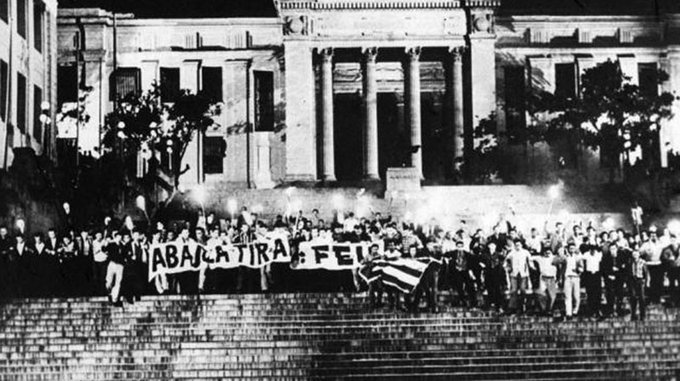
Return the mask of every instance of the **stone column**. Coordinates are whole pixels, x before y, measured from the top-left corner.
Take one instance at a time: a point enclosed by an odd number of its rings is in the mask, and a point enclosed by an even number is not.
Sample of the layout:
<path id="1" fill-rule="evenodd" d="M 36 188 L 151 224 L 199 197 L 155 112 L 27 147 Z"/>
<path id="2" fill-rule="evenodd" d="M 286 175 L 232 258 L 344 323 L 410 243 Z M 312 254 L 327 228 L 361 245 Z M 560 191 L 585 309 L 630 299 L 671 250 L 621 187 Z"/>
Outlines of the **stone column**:
<path id="1" fill-rule="evenodd" d="M 451 67 L 452 72 L 451 77 L 452 82 L 451 87 L 452 95 L 451 99 L 452 101 L 453 139 L 453 147 L 454 159 L 464 157 L 464 127 L 463 78 L 462 59 L 463 47 L 457 47 L 450 50 L 452 62 Z"/>
<path id="2" fill-rule="evenodd" d="M 332 61 L 333 52 L 332 48 L 326 48 L 319 51 L 321 59 L 321 90 L 322 122 L 322 180 L 327 181 L 335 181 L 334 146 L 334 121 L 333 92 L 333 59 Z"/>
<path id="3" fill-rule="evenodd" d="M 419 58 L 421 50 L 419 47 L 415 47 L 406 49 L 408 56 L 408 70 L 407 83 L 406 87 L 408 96 L 408 109 L 410 132 L 411 154 L 411 166 L 415 168 L 421 179 L 423 178 L 422 163 L 421 121 L 421 107 L 420 84 L 420 65 Z"/>
<path id="4" fill-rule="evenodd" d="M 378 48 L 367 48 L 363 50 L 365 68 L 363 77 L 364 83 L 364 116 L 365 120 L 364 133 L 364 179 L 379 180 L 378 163 L 378 131 L 377 108 L 377 89 L 376 66 L 376 59 L 378 52 Z"/>

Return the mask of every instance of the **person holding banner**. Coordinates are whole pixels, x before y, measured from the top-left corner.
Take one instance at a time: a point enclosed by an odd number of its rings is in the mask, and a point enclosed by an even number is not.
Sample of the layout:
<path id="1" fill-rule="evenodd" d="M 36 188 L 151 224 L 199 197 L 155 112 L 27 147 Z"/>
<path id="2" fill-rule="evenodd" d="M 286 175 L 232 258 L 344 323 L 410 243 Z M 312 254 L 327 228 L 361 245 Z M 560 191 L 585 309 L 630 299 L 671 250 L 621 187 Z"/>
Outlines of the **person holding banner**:
<path id="1" fill-rule="evenodd" d="M 477 303 L 474 282 L 475 281 L 473 272 L 470 266 L 471 258 L 470 252 L 466 250 L 463 241 L 457 241 L 455 250 L 449 253 L 445 254 L 449 259 L 448 264 L 451 284 L 452 296 L 454 289 L 457 295 L 457 299 L 452 299 L 452 305 L 466 306 L 475 307 Z"/>
<path id="2" fill-rule="evenodd" d="M 175 275 L 179 286 L 179 292 L 183 295 L 194 295 L 198 293 L 199 280 L 198 273 L 194 271 L 186 271 Z M 183 226 L 177 239 L 176 242 L 183 245 L 190 244 L 188 245 L 196 244 L 196 241 L 190 237 L 189 227 Z"/>
<path id="3" fill-rule="evenodd" d="M 260 280 L 260 270 L 241 266 L 237 268 L 237 292 L 242 293 L 253 293 L 258 291 L 261 285 Z M 253 242 L 255 239 L 254 235 L 249 225 L 243 222 L 240 226 L 240 230 L 234 240 L 234 244 L 240 244 L 247 245 Z"/>

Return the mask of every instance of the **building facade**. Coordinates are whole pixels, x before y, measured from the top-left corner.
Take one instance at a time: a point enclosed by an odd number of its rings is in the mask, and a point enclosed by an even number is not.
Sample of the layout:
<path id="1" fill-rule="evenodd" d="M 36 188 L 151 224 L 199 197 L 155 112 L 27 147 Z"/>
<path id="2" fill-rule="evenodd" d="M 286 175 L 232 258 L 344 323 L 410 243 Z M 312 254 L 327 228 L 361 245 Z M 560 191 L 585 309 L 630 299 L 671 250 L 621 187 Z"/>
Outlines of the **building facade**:
<path id="1" fill-rule="evenodd" d="M 223 112 L 216 127 L 192 144 L 184 158 L 191 170 L 180 179 L 187 185 L 210 182 L 267 187 L 290 181 L 345 181 L 383 178 L 388 167 L 413 166 L 423 179 L 445 181 L 453 175 L 456 159 L 469 157 L 475 143 L 472 131 L 483 119 L 494 117 L 500 134 L 511 137 L 527 123 L 522 97 L 527 86 L 539 86 L 550 91 L 578 91 L 578 74 L 606 59 L 618 60 L 632 81 L 648 89 L 652 71 L 663 68 L 671 77 L 662 90 L 680 93 L 680 14 L 669 13 L 653 16 L 568 16 L 514 14 L 503 7 L 500 0 L 389 0 L 278 0 L 272 17 L 246 17 L 142 18 L 95 8 L 65 8 L 59 12 L 59 51 L 60 111 L 76 107 L 78 91 L 68 90 L 68 83 L 81 82 L 89 91 L 83 101 L 89 121 L 77 128 L 81 151 L 95 150 L 99 143 L 105 115 L 113 109 L 113 95 L 149 89 L 155 81 L 168 95 L 181 89 L 209 91 L 222 100 Z M 663 126 L 660 150 L 680 149 L 678 117 Z M 66 123 L 59 133 L 72 137 L 74 128 Z M 500 143 L 509 146 L 518 143 L 509 137 Z"/>
<path id="2" fill-rule="evenodd" d="M 57 33 L 57 2 L 52 0 L 0 0 L 0 168 L 5 169 L 11 165 L 14 157 L 13 148 L 29 147 L 34 149 L 37 154 L 46 154 L 52 158 L 56 158 L 55 145 L 55 135 L 52 128 L 56 103 Z"/>

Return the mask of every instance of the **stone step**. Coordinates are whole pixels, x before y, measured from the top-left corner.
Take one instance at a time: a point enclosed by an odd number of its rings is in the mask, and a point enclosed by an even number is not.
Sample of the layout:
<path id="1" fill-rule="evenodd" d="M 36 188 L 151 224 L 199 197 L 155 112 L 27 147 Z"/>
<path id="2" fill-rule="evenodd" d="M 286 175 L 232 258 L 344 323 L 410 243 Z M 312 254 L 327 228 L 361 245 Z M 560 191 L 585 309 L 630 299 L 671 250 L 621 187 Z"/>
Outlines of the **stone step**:
<path id="1" fill-rule="evenodd" d="M 34 374 L 24 372 L 10 373 L 2 376 L 16 381 L 35 379 L 30 376 L 39 376 L 43 379 L 49 379 L 54 376 L 69 374 L 73 380 L 82 379 L 96 380 L 123 379 L 198 379 L 277 378 L 297 378 L 301 377 L 319 379 L 357 378 L 364 379 L 373 377 L 382 378 L 389 378 L 398 377 L 400 379 L 420 378 L 447 374 L 450 379 L 477 380 L 527 378 L 528 369 L 523 369 L 482 372 L 468 369 L 458 371 L 446 368 L 436 368 L 419 371 L 412 368 L 391 370 L 393 371 L 350 374 L 340 376 L 331 374 L 321 374 L 311 373 L 307 370 L 287 369 L 264 370 L 260 371 L 246 369 L 237 371 L 205 369 L 197 370 L 175 370 L 165 368 L 152 371 L 144 370 L 133 370 L 110 372 L 76 372 L 89 378 L 74 377 L 74 372 L 67 370 L 62 371 L 42 372 Z M 572 377 L 576 374 L 584 376 L 607 376 L 622 375 L 626 377 L 632 376 L 641 379 L 646 379 L 673 376 L 674 370 L 670 368 L 662 369 L 650 369 L 643 364 L 631 363 L 633 364 L 605 364 L 602 368 L 585 366 L 566 369 L 545 369 L 541 367 L 529 370 L 532 375 L 543 378 L 560 379 L 565 376 Z M 399 370 L 412 370 L 406 373 L 397 372 Z"/>
<path id="2" fill-rule="evenodd" d="M 566 371 L 574 369 L 582 370 L 603 371 L 622 368 L 622 362 L 616 359 L 567 361 L 556 359 L 549 363 L 542 362 L 488 363 L 464 363 L 458 364 L 452 363 L 440 364 L 418 363 L 407 363 L 383 365 L 376 364 L 368 365 L 355 364 L 347 366 L 309 367 L 309 364 L 301 364 L 300 368 L 293 364 L 280 363 L 275 366 L 263 366 L 259 364 L 200 363 L 189 364 L 176 363 L 170 368 L 175 372 L 186 372 L 219 371 L 225 376 L 233 376 L 249 370 L 254 376 L 268 374 L 273 371 L 287 370 L 299 374 L 300 371 L 308 371 L 313 374 L 322 374 L 328 376 L 339 376 L 361 374 L 378 374 L 396 372 L 405 375 L 413 373 L 437 373 L 478 372 L 482 366 L 487 373 L 500 372 L 516 372 L 520 371 L 531 372 L 550 370 L 557 368 Z M 41 374 L 55 372 L 65 372 L 74 371 L 92 373 L 103 373 L 137 371 L 147 369 L 165 369 L 169 368 L 167 363 L 140 363 L 133 364 L 100 365 L 88 364 L 31 366 L 0 367 L 1 374 Z M 677 365 L 677 358 L 671 359 L 656 359 L 652 365 L 647 359 L 636 360 L 626 359 L 624 368 L 640 370 L 649 369 L 671 369 Z"/>
<path id="3" fill-rule="evenodd" d="M 494 356 L 488 357 L 467 355 L 458 357 L 451 357 L 393 358 L 386 356 L 382 359 L 368 359 L 340 360 L 334 359 L 318 360 L 316 355 L 312 358 L 299 356 L 295 359 L 288 355 L 254 357 L 250 356 L 186 356 L 176 357 L 146 356 L 136 352 L 134 356 L 109 358 L 95 358 L 91 357 L 79 358 L 12 360 L 15 362 L 0 362 L 0 374 L 20 368 L 26 370 L 38 371 L 42 368 L 80 366 L 94 366 L 104 368 L 120 366 L 124 367 L 144 365 L 153 366 L 167 365 L 169 360 L 174 360 L 174 369 L 198 366 L 220 366 L 226 369 L 268 369 L 272 367 L 280 367 L 283 362 L 289 367 L 335 368 L 352 367 L 352 368 L 402 366 L 409 363 L 413 366 L 424 365 L 481 365 L 485 364 L 494 365 L 538 364 L 564 362 L 608 361 L 612 362 L 666 360 L 676 360 L 680 357 L 678 353 L 608 354 L 570 354 L 559 353 L 540 355 L 528 355 L 523 353 L 517 356 Z"/>
<path id="4" fill-rule="evenodd" d="M 534 336 L 564 334 L 571 334 L 574 330 L 584 333 L 606 332 L 612 334 L 634 332 L 643 334 L 664 333 L 680 333 L 680 322 L 647 321 L 645 322 L 628 322 L 623 324 L 607 322 L 598 324 L 590 322 L 562 324 L 557 323 L 515 324 L 491 323 L 459 324 L 437 323 L 429 324 L 421 322 L 389 325 L 385 324 L 377 325 L 366 324 L 358 325 L 339 324 L 301 327 L 292 325 L 269 327 L 265 325 L 254 327 L 241 323 L 216 325 L 202 323 L 198 326 L 191 324 L 179 326 L 170 326 L 162 324 L 121 326 L 104 330 L 97 326 L 46 327 L 42 329 L 31 328 L 26 330 L 17 329 L 12 331 L 6 329 L 0 336 L 2 342 L 19 339 L 72 339 L 89 338 L 95 335 L 98 339 L 134 338 L 142 334 L 149 336 L 182 337 L 202 336 L 239 335 L 300 335 L 311 336 L 328 335 L 351 336 L 369 334 L 436 333 L 464 334 L 469 330 L 471 335 L 478 336 L 483 333 L 506 334 L 528 333 Z"/>
<path id="5" fill-rule="evenodd" d="M 375 327 L 339 327 L 319 329 L 298 328 L 265 330 L 253 329 L 208 329 L 195 327 L 184 329 L 162 329 L 151 330 L 134 326 L 134 330 L 126 330 L 86 331 L 79 334 L 68 333 L 62 330 L 46 336 L 38 333 L 20 335 L 23 337 L 0 337 L 0 344 L 9 344 L 15 341 L 25 340 L 28 345 L 33 340 L 43 340 L 49 342 L 88 339 L 94 331 L 97 341 L 115 341 L 128 338 L 135 339 L 141 336 L 157 336 L 165 339 L 180 338 L 188 339 L 209 337 L 214 340 L 218 340 L 222 337 L 231 337 L 233 341 L 238 341 L 242 338 L 247 341 L 295 338 L 313 339 L 326 337 L 331 338 L 360 338 L 369 335 L 401 335 L 408 334 L 474 337 L 478 338 L 491 337 L 500 339 L 506 336 L 514 337 L 519 334 L 526 338 L 558 337 L 565 335 L 582 336 L 605 333 L 609 335 L 628 334 L 650 335 L 655 334 L 680 334 L 680 323 L 669 324 L 648 322 L 632 323 L 626 326 L 614 327 L 605 324 L 601 326 L 587 325 L 570 325 L 565 327 L 537 326 L 525 328 L 521 327 L 510 327 L 500 324 L 487 326 L 481 325 L 471 325 L 464 327 L 455 325 L 449 326 L 442 325 L 396 326 L 379 329 Z"/>
<path id="6" fill-rule="evenodd" d="M 672 335 L 647 336 L 643 338 L 638 335 L 595 335 L 578 337 L 565 337 L 558 340 L 546 337 L 542 340 L 520 341 L 510 339 L 506 342 L 480 341 L 464 337 L 456 338 L 419 337 L 407 338 L 366 338 L 362 339 L 318 341 L 292 340 L 278 340 L 255 342 L 188 342 L 165 342 L 155 338 L 150 338 L 131 343 L 105 343 L 87 342 L 78 344 L 24 345 L 0 346 L 0 353 L 10 353 L 21 352 L 25 353 L 44 352 L 52 353 L 85 351 L 93 353 L 118 352 L 141 350 L 169 351 L 228 350 L 236 351 L 254 350 L 269 354 L 278 351 L 291 351 L 299 348 L 305 353 L 307 348 L 321 348 L 337 351 L 361 351 L 366 349 L 386 351 L 404 350 L 446 350 L 472 348 L 479 350 L 501 348 L 521 349 L 554 348 L 625 348 L 625 346 L 650 347 L 657 348 L 662 345 L 680 345 L 680 338 Z"/>
<path id="7" fill-rule="evenodd" d="M 325 362 L 342 363 L 380 361 L 434 361 L 454 359 L 468 359 L 472 361 L 483 361 L 497 359 L 501 361 L 517 361 L 517 357 L 522 359 L 575 358 L 645 356 L 652 357 L 656 355 L 665 356 L 678 356 L 680 350 L 676 347 L 631 347 L 618 349 L 586 348 L 554 348 L 514 350 L 510 349 L 445 351 L 398 351 L 327 353 L 313 353 L 313 359 L 307 353 L 301 354 L 291 350 L 269 354 L 260 354 L 256 351 L 240 350 L 236 352 L 229 350 L 193 350 L 178 357 L 171 351 L 136 350 L 121 356 L 111 356 L 105 352 L 93 352 L 84 354 L 77 352 L 49 353 L 45 352 L 37 353 L 10 353 L 0 356 L 0 364 L 15 365 L 19 363 L 30 364 L 56 363 L 61 364 L 79 363 L 90 364 L 136 363 L 141 361 L 166 363 L 174 361 L 178 363 L 216 361 L 220 362 L 251 363 L 287 362 L 312 364 Z"/>

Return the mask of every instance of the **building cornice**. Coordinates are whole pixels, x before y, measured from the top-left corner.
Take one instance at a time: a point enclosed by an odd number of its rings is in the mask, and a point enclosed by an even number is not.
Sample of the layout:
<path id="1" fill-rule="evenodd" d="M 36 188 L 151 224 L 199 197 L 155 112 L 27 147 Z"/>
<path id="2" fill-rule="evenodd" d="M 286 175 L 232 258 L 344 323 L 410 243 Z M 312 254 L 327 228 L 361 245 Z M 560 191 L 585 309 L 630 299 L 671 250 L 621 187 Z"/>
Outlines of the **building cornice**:
<path id="1" fill-rule="evenodd" d="M 449 9 L 478 7 L 493 8 L 500 6 L 500 0 L 276 0 L 277 7 L 280 11 L 295 10 L 310 10 L 315 11 L 338 10 L 358 10 L 391 9 L 395 10 L 412 9 Z"/>

